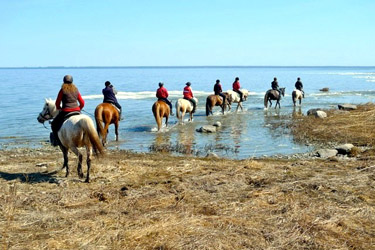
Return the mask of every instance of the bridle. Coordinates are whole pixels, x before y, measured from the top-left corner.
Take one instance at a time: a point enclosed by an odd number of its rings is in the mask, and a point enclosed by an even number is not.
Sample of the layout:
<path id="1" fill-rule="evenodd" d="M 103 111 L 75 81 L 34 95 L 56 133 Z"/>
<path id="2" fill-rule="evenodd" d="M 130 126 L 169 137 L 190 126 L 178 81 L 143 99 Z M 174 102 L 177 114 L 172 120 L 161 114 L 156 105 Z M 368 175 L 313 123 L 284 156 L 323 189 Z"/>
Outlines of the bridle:
<path id="1" fill-rule="evenodd" d="M 53 117 L 50 111 L 49 107 L 48 107 L 46 112 L 44 113 L 46 114 L 42 114 L 42 112 L 38 113 L 40 114 L 38 115 L 46 121 L 52 119 Z"/>

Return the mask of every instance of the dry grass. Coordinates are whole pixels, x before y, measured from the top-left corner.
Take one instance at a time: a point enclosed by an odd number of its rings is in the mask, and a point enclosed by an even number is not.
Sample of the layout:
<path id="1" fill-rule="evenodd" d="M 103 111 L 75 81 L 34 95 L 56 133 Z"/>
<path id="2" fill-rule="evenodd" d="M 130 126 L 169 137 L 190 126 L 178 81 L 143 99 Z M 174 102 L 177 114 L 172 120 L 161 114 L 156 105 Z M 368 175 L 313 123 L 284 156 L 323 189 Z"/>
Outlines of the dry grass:
<path id="1" fill-rule="evenodd" d="M 327 118 L 323 119 L 316 118 L 313 116 L 295 116 L 292 127 L 292 132 L 296 140 L 299 141 L 311 143 L 336 144 L 341 143 L 351 143 L 357 146 L 366 146 L 375 147 L 375 104 L 366 104 L 364 105 L 359 105 L 357 110 L 350 111 L 330 110 L 326 111 L 328 116 Z"/>
<path id="2" fill-rule="evenodd" d="M 25 150 L 17 152 L 3 151 L 0 156 L 0 245 L 3 249 L 148 249 L 368 249 L 375 248 L 375 161 L 370 159 L 344 162 L 309 160 L 292 161 L 268 160 L 259 161 L 245 160 L 241 161 L 178 157 L 161 154 L 133 154 L 121 151 L 108 152 L 106 159 L 93 160 L 92 182 L 88 184 L 79 181 L 75 168 L 67 179 L 63 176 L 65 171 L 58 171 L 62 163 L 61 153 L 54 149 L 43 149 L 37 152 Z M 35 165 L 44 162 L 48 167 L 44 171 Z M 70 166 L 76 165 L 72 159 Z"/>

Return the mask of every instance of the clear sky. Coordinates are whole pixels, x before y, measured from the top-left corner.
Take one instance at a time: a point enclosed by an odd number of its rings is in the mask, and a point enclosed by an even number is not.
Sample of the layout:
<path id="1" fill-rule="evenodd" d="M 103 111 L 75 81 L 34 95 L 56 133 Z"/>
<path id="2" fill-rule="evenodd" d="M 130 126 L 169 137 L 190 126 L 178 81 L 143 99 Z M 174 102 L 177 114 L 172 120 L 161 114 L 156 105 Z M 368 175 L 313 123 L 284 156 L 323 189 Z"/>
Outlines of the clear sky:
<path id="1" fill-rule="evenodd" d="M 375 66 L 375 0 L 210 0 L 46 0 L 0 0 L 0 67 L 95 66 L 237 66 Z"/>

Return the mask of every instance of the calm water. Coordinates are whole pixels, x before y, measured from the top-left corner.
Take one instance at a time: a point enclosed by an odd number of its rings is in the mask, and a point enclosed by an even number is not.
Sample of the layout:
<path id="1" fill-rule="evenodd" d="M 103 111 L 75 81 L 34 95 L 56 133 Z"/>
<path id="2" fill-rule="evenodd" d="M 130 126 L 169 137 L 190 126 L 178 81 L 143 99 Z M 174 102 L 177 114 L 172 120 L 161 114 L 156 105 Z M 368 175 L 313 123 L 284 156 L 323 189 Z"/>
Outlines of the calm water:
<path id="1" fill-rule="evenodd" d="M 0 82 L 2 89 L 0 93 L 0 148 L 23 147 L 43 147 L 49 136 L 49 131 L 37 122 L 36 118 L 44 103 L 44 98 L 56 98 L 64 75 L 71 74 L 86 102 L 84 110 L 92 115 L 95 108 L 102 100 L 101 91 L 106 80 L 110 80 L 119 92 L 118 97 L 120 103 L 123 107 L 125 120 L 120 124 L 120 142 L 114 142 L 114 130 L 110 127 L 109 146 L 141 152 L 149 152 L 150 148 L 160 148 L 170 146 L 185 151 L 203 155 L 210 150 L 222 156 L 233 158 L 245 158 L 255 156 L 282 154 L 291 154 L 305 152 L 312 149 L 304 145 L 296 144 L 285 128 L 277 125 L 287 122 L 294 112 L 306 113 L 309 108 L 328 108 L 341 103 L 360 103 L 373 102 L 375 98 L 375 67 L 173 67 L 143 68 L 52 68 L 30 69 L 0 69 Z M 152 105 L 155 101 L 155 93 L 159 81 L 163 81 L 173 103 L 182 96 L 182 90 L 187 81 L 191 81 L 193 91 L 199 100 L 198 109 L 193 123 L 176 124 L 176 117 L 170 118 L 170 127 L 162 132 L 155 132 L 156 125 L 151 110 Z M 244 105 L 245 111 L 238 113 L 229 113 L 223 116 L 216 107 L 214 116 L 206 118 L 205 113 L 205 99 L 212 91 L 216 79 L 220 79 L 224 90 L 229 90 L 235 76 L 240 77 L 241 86 L 252 93 Z M 263 97 L 274 76 L 278 78 L 280 87 L 286 87 L 286 96 L 281 103 L 282 108 L 279 112 L 271 108 L 267 113 L 263 109 Z M 305 89 L 306 95 L 301 108 L 293 109 L 291 94 L 297 77 L 301 77 Z M 200 134 L 194 130 L 205 124 L 212 124 L 219 120 L 223 125 L 217 134 Z M 323 93 L 318 90 L 324 87 L 329 87 L 331 92 Z"/>

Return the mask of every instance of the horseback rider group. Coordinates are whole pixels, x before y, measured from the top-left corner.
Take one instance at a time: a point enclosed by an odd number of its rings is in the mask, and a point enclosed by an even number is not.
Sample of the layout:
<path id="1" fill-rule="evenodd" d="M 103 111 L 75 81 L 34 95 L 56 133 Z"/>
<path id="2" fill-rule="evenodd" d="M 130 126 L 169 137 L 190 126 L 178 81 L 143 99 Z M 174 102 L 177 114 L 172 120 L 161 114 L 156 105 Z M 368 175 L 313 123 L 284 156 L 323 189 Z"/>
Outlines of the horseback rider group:
<path id="1" fill-rule="evenodd" d="M 54 119 L 51 124 L 52 131 L 51 135 L 51 141 L 55 146 L 60 144 L 57 134 L 65 119 L 74 114 L 79 114 L 85 104 L 85 103 L 79 91 L 73 82 L 73 77 L 70 75 L 65 75 L 63 79 L 63 83 L 55 102 L 57 109 L 61 111 L 59 113 Z M 102 91 L 103 97 L 103 103 L 110 103 L 117 107 L 121 118 L 122 108 L 118 102 L 116 96 L 117 92 L 109 81 L 105 81 L 105 87 Z M 169 105 L 170 109 L 170 115 L 174 115 L 172 110 L 172 104 L 168 99 L 169 94 L 163 82 L 159 82 L 159 87 L 156 92 L 156 97 Z M 191 87 L 191 83 L 187 82 L 183 90 L 183 98 L 190 101 L 193 105 L 193 113 L 196 111 L 196 103 Z M 217 79 L 213 89 L 215 94 L 221 96 L 224 104 L 226 101 L 226 97 L 223 93 L 221 84 L 219 79 Z M 243 101 L 244 96 L 240 89 L 239 77 L 236 77 L 232 85 L 232 90 L 240 95 L 240 102 Z M 299 76 L 295 84 L 295 88 L 301 91 L 304 97 L 303 85 Z M 274 79 L 271 84 L 271 89 L 278 91 L 280 96 L 280 90 L 276 76 Z"/>

